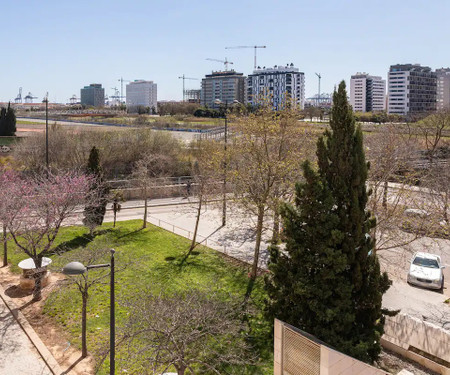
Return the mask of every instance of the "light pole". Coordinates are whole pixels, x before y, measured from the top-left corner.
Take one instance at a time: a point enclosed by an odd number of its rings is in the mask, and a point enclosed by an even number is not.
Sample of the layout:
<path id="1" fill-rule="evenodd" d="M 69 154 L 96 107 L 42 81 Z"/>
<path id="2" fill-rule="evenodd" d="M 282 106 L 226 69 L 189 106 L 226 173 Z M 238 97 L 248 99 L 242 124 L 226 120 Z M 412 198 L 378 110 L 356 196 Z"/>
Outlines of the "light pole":
<path id="1" fill-rule="evenodd" d="M 227 181 L 227 160 L 226 162 L 227 154 L 226 156 L 227 150 L 228 127 L 227 110 L 228 112 L 228 103 L 227 99 L 224 103 L 219 99 L 215 99 L 214 103 L 220 105 L 224 104 L 225 110 L 224 113 L 225 124 L 224 135 L 224 160 L 223 165 L 224 169 L 223 174 L 223 201 L 222 222 L 222 226 L 226 226 L 226 210 L 227 204 L 226 195 L 227 191 L 226 187 Z M 237 104 L 241 103 L 237 100 L 233 100 L 233 104 Z"/>
<path id="2" fill-rule="evenodd" d="M 115 257 L 114 259 L 115 249 L 110 250 L 111 255 L 110 264 L 105 264 L 91 265 L 85 266 L 79 262 L 72 262 L 66 265 L 63 269 L 63 273 L 70 276 L 78 275 L 82 275 L 90 269 L 110 267 L 111 268 L 110 277 L 110 375 L 115 375 L 115 289 L 114 285 L 115 281 Z"/>
<path id="3" fill-rule="evenodd" d="M 46 115 L 46 163 L 47 175 L 48 173 L 49 166 L 48 143 L 48 91 L 43 101 L 44 103 L 45 101 Z"/>

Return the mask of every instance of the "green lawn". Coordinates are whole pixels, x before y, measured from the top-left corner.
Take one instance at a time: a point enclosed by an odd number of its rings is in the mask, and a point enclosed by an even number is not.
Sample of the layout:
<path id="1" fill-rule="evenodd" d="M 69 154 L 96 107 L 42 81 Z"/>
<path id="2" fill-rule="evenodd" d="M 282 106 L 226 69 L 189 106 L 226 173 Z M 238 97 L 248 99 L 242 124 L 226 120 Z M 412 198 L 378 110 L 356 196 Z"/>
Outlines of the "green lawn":
<path id="1" fill-rule="evenodd" d="M 140 230 L 142 223 L 140 220 L 120 222 L 114 230 L 110 224 L 103 225 L 90 245 L 86 240 L 87 230 L 83 227 L 62 228 L 57 245 L 68 249 L 64 256 L 52 255 L 54 268 L 62 267 L 69 259 L 74 260 L 81 246 L 102 246 L 116 248 L 116 267 L 126 262 L 132 262 L 130 266 L 116 275 L 117 322 L 118 332 L 128 312 L 120 304 L 120 300 L 135 296 L 141 289 L 157 293 L 162 289 L 169 292 L 186 290 L 190 288 L 208 288 L 215 287 L 243 298 L 248 282 L 247 270 L 229 263 L 218 253 L 206 247 L 198 247 L 196 253 L 186 262 L 181 264 L 182 257 L 191 242 L 186 239 L 151 225 L 146 230 Z M 81 298 L 78 291 L 72 287 L 66 287 L 52 294 L 45 304 L 44 313 L 50 315 L 70 334 L 71 344 L 80 347 Z M 243 374 L 272 374 L 273 368 L 271 325 L 264 321 L 262 314 L 264 294 L 261 278 L 255 285 L 251 297 L 257 307 L 254 316 L 250 321 L 250 325 L 255 347 L 259 348 L 260 365 L 241 369 Z M 88 305 L 88 348 L 91 353 L 96 353 L 109 341 L 109 288 L 107 284 L 97 286 L 91 290 Z M 119 347 L 117 354 L 117 373 L 121 373 L 125 369 L 132 371 L 124 360 L 124 353 Z M 10 262 L 15 265 L 26 256 L 11 252 Z M 107 359 L 98 374 L 107 374 L 109 364 Z M 13 271 L 18 272 L 17 266 L 12 266 Z"/>

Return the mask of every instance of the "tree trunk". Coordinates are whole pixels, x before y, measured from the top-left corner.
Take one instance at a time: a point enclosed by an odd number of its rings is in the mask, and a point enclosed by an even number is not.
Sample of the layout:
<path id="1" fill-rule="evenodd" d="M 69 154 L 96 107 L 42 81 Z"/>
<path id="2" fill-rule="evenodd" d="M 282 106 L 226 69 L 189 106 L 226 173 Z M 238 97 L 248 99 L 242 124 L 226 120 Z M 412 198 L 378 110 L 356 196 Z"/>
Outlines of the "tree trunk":
<path id="1" fill-rule="evenodd" d="M 83 358 L 87 357 L 88 353 L 87 352 L 87 309 L 88 293 L 86 292 L 82 294 L 82 325 L 81 329 L 82 339 L 82 358 Z"/>
<path id="2" fill-rule="evenodd" d="M 5 224 L 3 224 L 3 267 L 6 267 L 8 263 L 7 250 L 7 229 Z"/>
<path id="3" fill-rule="evenodd" d="M 148 200 L 146 195 L 144 201 L 144 217 L 143 228 L 145 229 L 147 226 L 147 214 L 148 210 L 147 205 Z"/>
<path id="4" fill-rule="evenodd" d="M 175 366 L 178 375 L 184 375 L 185 373 L 186 367 L 184 366 Z"/>
<path id="5" fill-rule="evenodd" d="M 114 207 L 113 213 L 114 213 L 113 222 L 113 226 L 115 229 L 116 223 L 117 209 Z"/>
<path id="6" fill-rule="evenodd" d="M 280 215 L 279 208 L 277 205 L 274 211 L 273 226 L 272 240 L 272 244 L 276 244 L 279 242 L 280 236 Z"/>
<path id="7" fill-rule="evenodd" d="M 196 220 L 195 227 L 191 244 L 190 248 L 186 257 L 188 257 L 191 253 L 194 248 L 195 248 L 196 244 L 196 237 L 197 235 L 200 218 L 202 205 L 203 200 L 203 196 L 201 192 L 198 198 L 199 198 L 199 202 L 197 210 L 197 215 Z"/>
<path id="8" fill-rule="evenodd" d="M 254 257 L 251 274 L 250 276 L 253 280 L 256 278 L 258 266 L 259 257 L 261 240 L 262 238 L 262 234 L 264 215 L 264 207 L 260 206 L 258 209 L 257 223 L 256 236 L 256 240 L 254 253 Z"/>
<path id="9" fill-rule="evenodd" d="M 33 276 L 35 284 L 33 290 L 33 301 L 38 301 L 42 299 L 42 292 L 41 294 L 42 286 L 42 279 L 45 274 L 42 269 L 42 258 L 35 258 L 37 259 L 33 259 L 36 268 Z"/>
<path id="10" fill-rule="evenodd" d="M 383 197 L 382 204 L 383 208 L 385 209 L 387 208 L 388 190 L 388 180 L 384 181 Z"/>

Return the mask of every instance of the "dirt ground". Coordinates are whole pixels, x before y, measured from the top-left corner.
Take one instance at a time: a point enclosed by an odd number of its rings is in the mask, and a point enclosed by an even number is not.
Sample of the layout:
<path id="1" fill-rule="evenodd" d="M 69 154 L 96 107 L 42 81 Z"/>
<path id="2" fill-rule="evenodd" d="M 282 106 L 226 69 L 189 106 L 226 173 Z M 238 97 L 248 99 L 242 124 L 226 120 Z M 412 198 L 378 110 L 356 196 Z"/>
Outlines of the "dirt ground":
<path id="1" fill-rule="evenodd" d="M 19 282 L 20 276 L 9 271 L 9 267 L 0 268 L 0 282 L 7 296 L 11 298 L 24 315 L 28 321 L 64 371 L 64 374 L 77 375 L 90 375 L 94 374 L 94 363 L 93 358 L 89 356 L 81 361 L 81 352 L 72 346 L 63 330 L 59 327 L 48 317 L 42 313 L 42 308 L 45 300 L 53 289 L 58 287 L 60 280 L 64 277 L 61 275 L 51 274 L 49 284 L 43 290 L 43 299 L 38 302 L 30 303 L 32 296 L 31 290 L 26 292 L 19 288 Z"/>

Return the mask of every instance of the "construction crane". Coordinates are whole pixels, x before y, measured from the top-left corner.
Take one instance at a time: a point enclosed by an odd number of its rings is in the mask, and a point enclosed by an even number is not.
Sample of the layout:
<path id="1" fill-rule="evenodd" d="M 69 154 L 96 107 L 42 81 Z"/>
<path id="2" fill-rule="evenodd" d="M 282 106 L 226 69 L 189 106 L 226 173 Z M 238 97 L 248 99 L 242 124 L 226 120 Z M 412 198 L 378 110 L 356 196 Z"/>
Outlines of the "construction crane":
<path id="1" fill-rule="evenodd" d="M 19 90 L 19 92 L 16 98 L 15 99 L 15 103 L 22 103 L 22 87 L 20 87 Z"/>
<path id="2" fill-rule="evenodd" d="M 228 69 L 228 64 L 233 64 L 233 62 L 228 61 L 226 57 L 225 60 L 214 59 L 210 58 L 206 58 L 206 60 L 219 62 L 223 63 L 225 67 L 225 71 L 229 70 Z"/>
<path id="3" fill-rule="evenodd" d="M 122 76 L 121 78 L 117 80 L 120 82 L 121 82 L 121 101 L 123 101 L 123 83 L 126 82 L 132 82 L 129 80 L 124 80 Z"/>
<path id="4" fill-rule="evenodd" d="M 318 78 L 318 96 L 317 98 L 318 106 L 320 106 L 320 88 L 321 74 L 319 73 L 315 73 L 315 74 Z"/>
<path id="5" fill-rule="evenodd" d="M 25 97 L 24 100 L 25 98 L 25 103 L 33 103 L 33 99 L 35 99 L 38 97 L 34 96 L 33 97 L 33 93 L 32 95 L 30 91 Z"/>
<path id="6" fill-rule="evenodd" d="M 185 77 L 184 73 L 183 75 L 178 77 L 178 79 L 182 79 L 183 81 L 183 102 L 185 102 L 185 82 L 186 78 L 188 80 L 199 80 L 196 78 Z"/>
<path id="7" fill-rule="evenodd" d="M 115 87 L 110 89 L 114 90 L 114 95 L 110 96 L 110 98 L 114 101 L 115 101 L 114 105 L 117 105 L 117 103 L 120 103 L 120 93 L 117 87 Z"/>
<path id="8" fill-rule="evenodd" d="M 253 48 L 254 50 L 254 69 L 258 68 L 257 67 L 257 49 L 260 48 L 266 48 L 266 46 L 259 46 L 253 45 L 255 46 L 241 46 L 225 47 L 225 49 L 236 49 L 249 48 Z"/>

